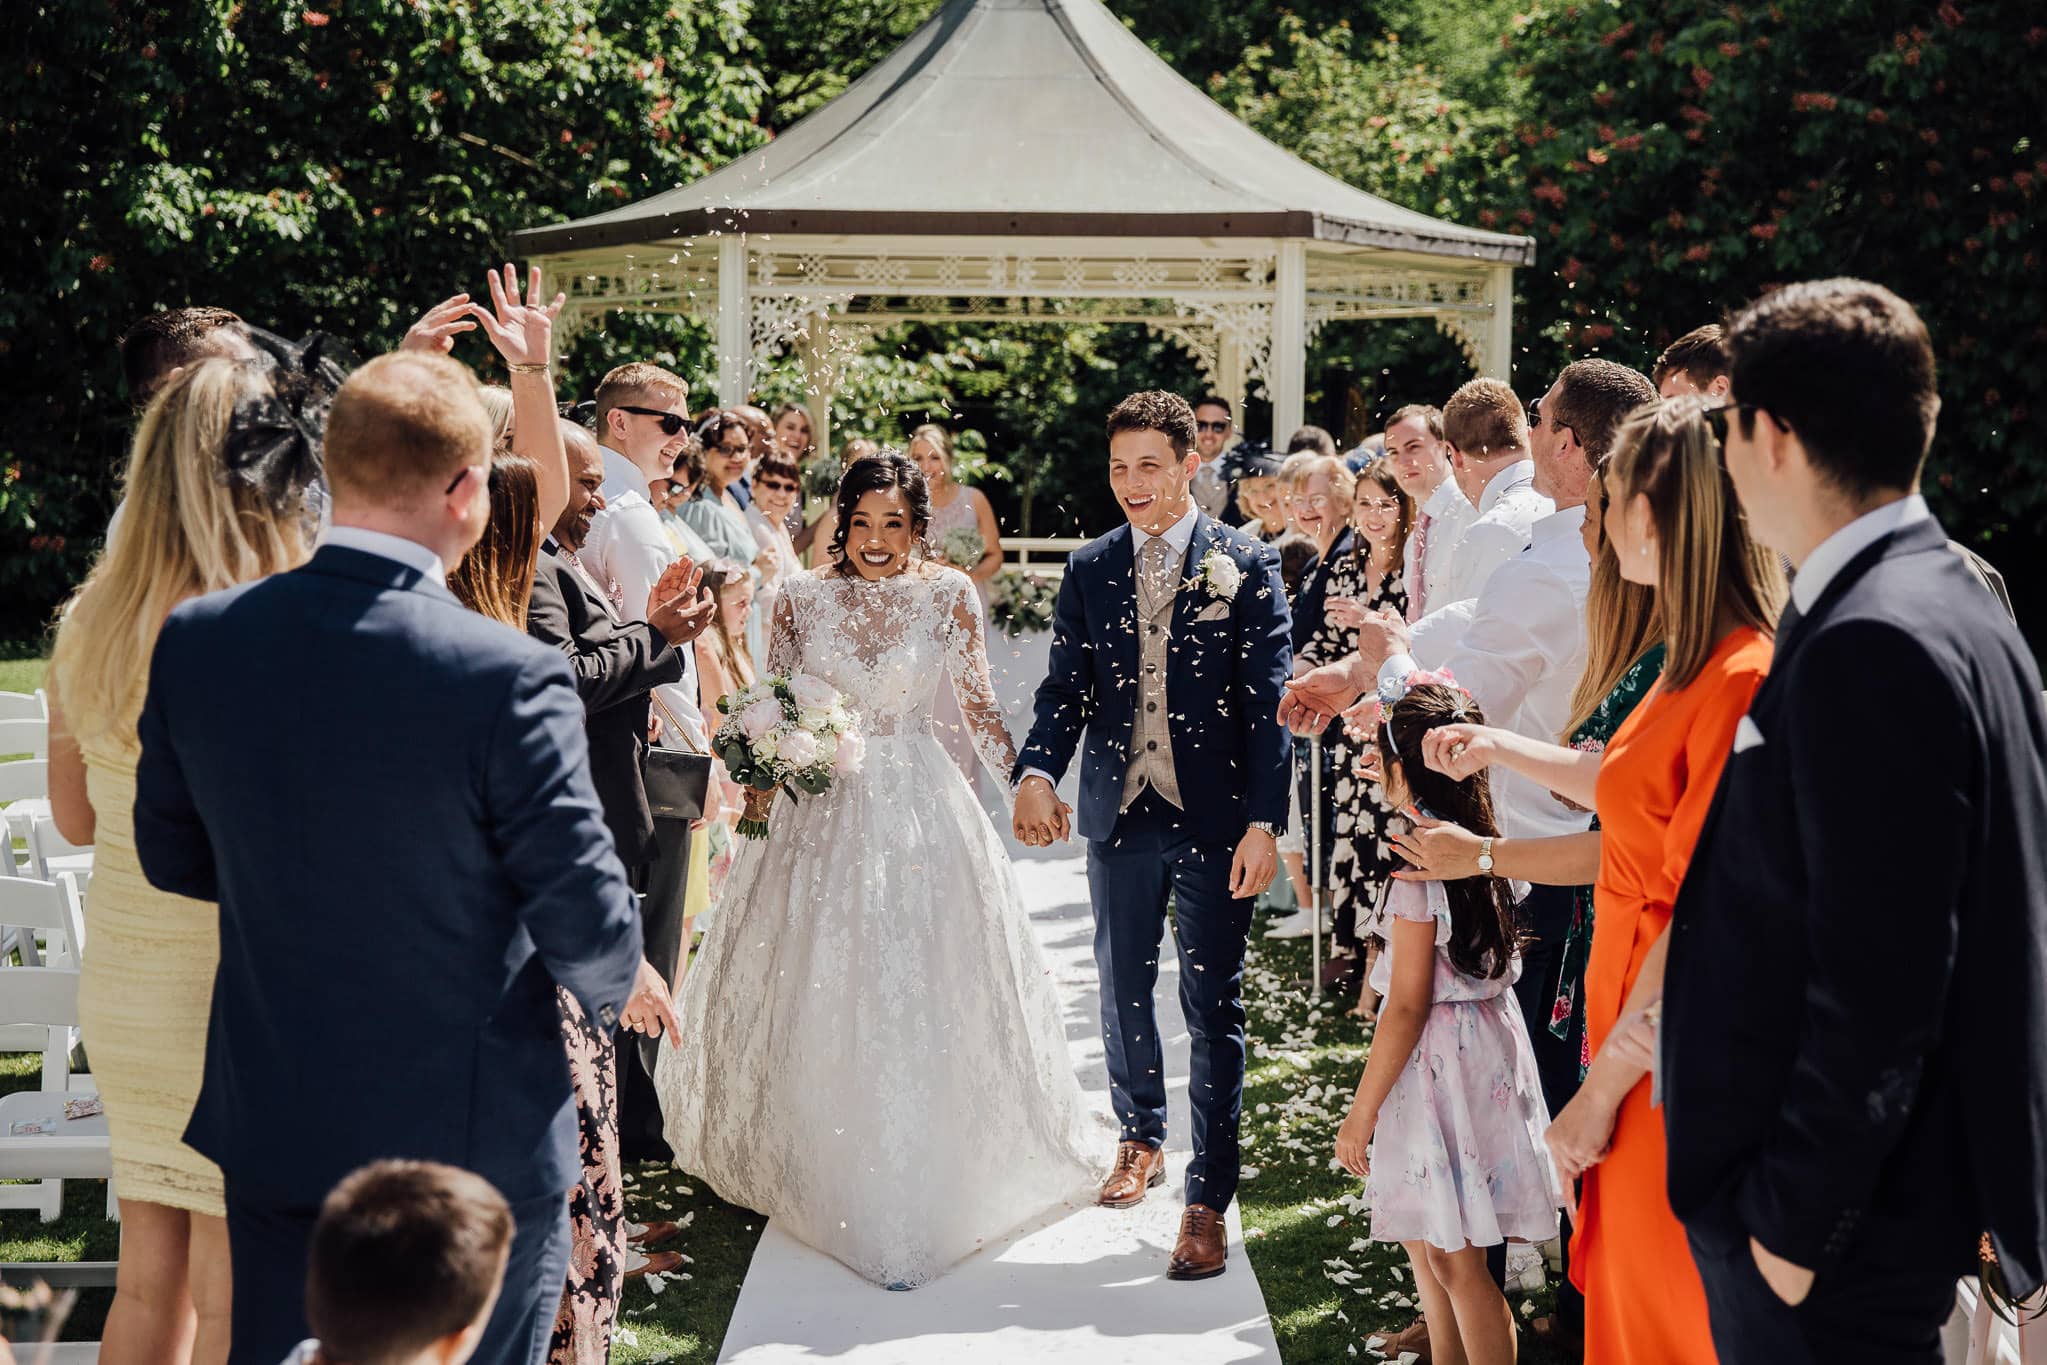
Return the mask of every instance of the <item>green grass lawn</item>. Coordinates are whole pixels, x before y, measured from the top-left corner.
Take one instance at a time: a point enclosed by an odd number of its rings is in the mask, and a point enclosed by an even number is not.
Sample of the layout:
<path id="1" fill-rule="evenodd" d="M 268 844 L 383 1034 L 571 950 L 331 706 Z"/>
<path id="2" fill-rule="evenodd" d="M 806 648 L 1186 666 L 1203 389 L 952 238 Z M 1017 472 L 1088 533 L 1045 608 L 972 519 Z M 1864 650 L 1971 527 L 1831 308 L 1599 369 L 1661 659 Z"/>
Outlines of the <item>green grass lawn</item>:
<path id="1" fill-rule="evenodd" d="M 1369 1341 L 1395 1333 L 1413 1318 L 1412 1283 L 1399 1247 L 1371 1243 L 1361 1184 L 1332 1166 L 1333 1138 L 1362 1067 L 1370 1033 L 1328 996 L 1315 1003 L 1293 985 L 1308 973 L 1308 941 L 1268 942 L 1253 935 L 1247 982 L 1252 1053 L 1244 1110 L 1245 1179 L 1239 1195 L 1248 1246 L 1286 1365 L 1342 1365 L 1376 1358 Z M 626 1289 L 614 1359 L 622 1365 L 710 1365 L 716 1358 L 763 1220 L 721 1201 L 700 1183 L 672 1169 L 643 1166 L 627 1172 L 629 1211 L 638 1220 L 672 1219 L 687 1224 L 677 1249 L 691 1259 L 659 1285 L 637 1282 Z M 67 1186 L 64 1219 L 46 1227 L 25 1211 L 0 1213 L 0 1259 L 113 1259 L 118 1235 L 101 1214 L 104 1186 L 82 1180 Z M 86 1293 L 65 1338 L 96 1339 L 105 1314 L 106 1291 Z M 0 1092 L 32 1085 L 37 1071 L 33 1056 L 0 1057 Z M 1549 1310 L 1549 1294 L 1516 1304 L 1518 1319 Z M 1521 1358 L 1532 1365 L 1550 1365 L 1554 1357 L 1526 1339 Z"/>
<path id="2" fill-rule="evenodd" d="M 48 664 L 47 659 L 16 659 L 12 660 L 0 660 L 0 692 L 12 692 L 31 693 L 43 686 Z"/>

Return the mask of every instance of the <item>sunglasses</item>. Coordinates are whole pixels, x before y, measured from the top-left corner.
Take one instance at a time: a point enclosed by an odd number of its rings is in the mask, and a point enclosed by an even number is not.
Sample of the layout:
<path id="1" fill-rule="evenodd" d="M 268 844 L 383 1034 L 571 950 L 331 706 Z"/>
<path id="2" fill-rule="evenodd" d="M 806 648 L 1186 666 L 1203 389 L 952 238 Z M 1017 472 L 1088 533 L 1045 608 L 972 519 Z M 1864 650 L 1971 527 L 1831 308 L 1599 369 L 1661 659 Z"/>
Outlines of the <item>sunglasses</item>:
<path id="1" fill-rule="evenodd" d="M 1528 406 L 1526 412 L 1527 424 L 1531 430 L 1540 430 L 1543 420 L 1540 408 L 1540 400 L 1534 400 Z M 1557 421 L 1556 425 L 1559 429 L 1571 431 L 1574 437 L 1582 443 L 1582 437 L 1573 425 Z"/>
<path id="2" fill-rule="evenodd" d="M 1737 412 L 1760 412 L 1764 410 L 1758 404 L 1729 401 L 1723 404 L 1702 409 L 1700 414 L 1713 433 L 1716 440 L 1724 446 L 1727 442 L 1730 415 Z M 1787 425 L 1772 416 L 1772 420 L 1782 430 L 1788 430 Z"/>
<path id="3" fill-rule="evenodd" d="M 756 479 L 755 486 L 759 489 L 774 491 L 796 492 L 800 486 L 795 483 L 778 479 Z"/>
<path id="4" fill-rule="evenodd" d="M 689 421 L 686 415 L 668 411 L 637 406 L 620 405 L 619 410 L 634 414 L 657 418 L 663 434 L 672 436 L 678 434 Z"/>
<path id="5" fill-rule="evenodd" d="M 1197 431 L 1215 433 L 1227 433 L 1233 425 L 1230 421 L 1208 421 L 1196 420 Z"/>

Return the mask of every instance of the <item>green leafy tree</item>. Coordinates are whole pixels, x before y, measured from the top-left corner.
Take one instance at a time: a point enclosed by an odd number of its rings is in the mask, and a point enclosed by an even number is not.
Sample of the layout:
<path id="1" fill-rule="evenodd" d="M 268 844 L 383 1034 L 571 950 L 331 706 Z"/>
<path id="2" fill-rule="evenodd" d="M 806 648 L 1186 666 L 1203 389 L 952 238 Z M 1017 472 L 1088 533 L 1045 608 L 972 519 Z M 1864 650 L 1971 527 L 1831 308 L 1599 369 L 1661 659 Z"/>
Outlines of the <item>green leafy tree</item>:
<path id="1" fill-rule="evenodd" d="M 105 0 L 53 0 L 10 10 L 15 58 L 0 67 L 0 110 L 9 150 L 0 180 L 15 218 L 9 290 L 0 301 L 0 344 L 13 380 L 0 438 L 0 636 L 32 636 L 84 568 L 106 522 L 132 421 L 113 344 L 132 319 L 157 307 L 208 302 L 287 335 L 320 328 L 376 348 L 390 345 L 425 304 L 479 282 L 512 227 L 599 211 L 696 177 L 756 144 L 763 83 L 745 51 L 745 2 L 628 4 L 618 0 L 372 0 L 144 5 Z M 627 323 L 606 334 L 641 343 L 646 331 Z M 487 367 L 486 347 L 466 343 L 459 355 Z M 587 367 L 604 362 L 602 344 L 578 350 Z"/>

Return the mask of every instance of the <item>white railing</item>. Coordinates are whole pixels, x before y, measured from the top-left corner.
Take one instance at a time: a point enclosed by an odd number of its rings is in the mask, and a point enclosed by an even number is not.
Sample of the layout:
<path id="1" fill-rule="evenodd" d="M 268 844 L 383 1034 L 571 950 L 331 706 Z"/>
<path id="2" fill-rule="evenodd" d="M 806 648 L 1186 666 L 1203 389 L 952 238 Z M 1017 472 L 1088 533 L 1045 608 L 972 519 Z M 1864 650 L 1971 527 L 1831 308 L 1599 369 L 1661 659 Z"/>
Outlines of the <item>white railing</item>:
<path id="1" fill-rule="evenodd" d="M 1056 575 L 1062 573 L 1066 557 L 1072 552 L 1088 543 L 1088 539 L 1072 537 L 1017 537 L 1004 535 L 1002 542 L 1006 566 L 1031 568 Z"/>

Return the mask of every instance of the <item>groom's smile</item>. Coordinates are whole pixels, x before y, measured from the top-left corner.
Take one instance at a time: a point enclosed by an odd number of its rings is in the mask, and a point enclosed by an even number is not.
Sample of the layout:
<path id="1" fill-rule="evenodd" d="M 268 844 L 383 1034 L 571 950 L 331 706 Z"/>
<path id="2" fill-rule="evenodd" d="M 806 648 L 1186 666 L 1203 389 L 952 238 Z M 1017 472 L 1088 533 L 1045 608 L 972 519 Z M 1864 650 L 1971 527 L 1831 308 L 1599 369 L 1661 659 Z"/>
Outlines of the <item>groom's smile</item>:
<path id="1" fill-rule="evenodd" d="M 1190 505 L 1189 484 L 1199 459 L 1191 450 L 1176 452 L 1172 441 L 1165 433 L 1154 430 L 1118 431 L 1110 440 L 1110 484 L 1117 501 L 1132 525 L 1150 534 L 1159 534 L 1181 519 Z"/>

